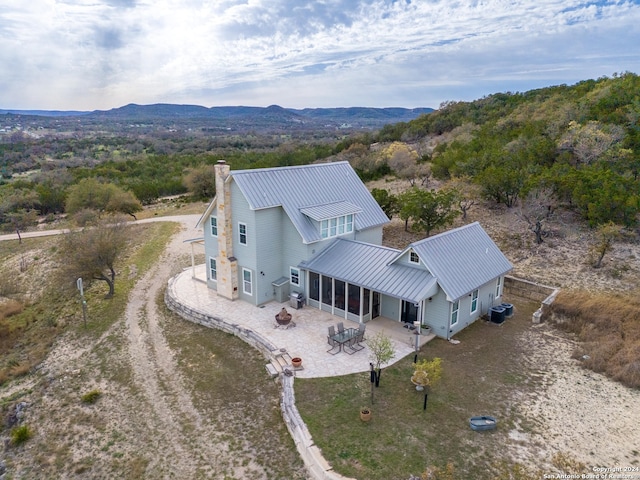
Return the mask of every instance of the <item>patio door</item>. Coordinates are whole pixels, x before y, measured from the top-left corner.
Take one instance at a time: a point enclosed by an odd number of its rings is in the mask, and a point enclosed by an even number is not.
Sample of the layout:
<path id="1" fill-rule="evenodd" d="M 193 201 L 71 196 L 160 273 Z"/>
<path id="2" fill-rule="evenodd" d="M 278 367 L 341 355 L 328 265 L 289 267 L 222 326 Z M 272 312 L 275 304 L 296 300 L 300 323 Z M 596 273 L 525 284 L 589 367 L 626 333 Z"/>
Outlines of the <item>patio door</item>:
<path id="1" fill-rule="evenodd" d="M 380 293 L 373 290 L 373 294 L 372 299 L 373 297 L 372 306 L 372 318 L 375 318 L 380 316 Z"/>
<path id="2" fill-rule="evenodd" d="M 418 307 L 412 302 L 403 301 L 402 304 L 401 321 L 407 323 L 414 324 L 412 323 L 418 320 Z"/>

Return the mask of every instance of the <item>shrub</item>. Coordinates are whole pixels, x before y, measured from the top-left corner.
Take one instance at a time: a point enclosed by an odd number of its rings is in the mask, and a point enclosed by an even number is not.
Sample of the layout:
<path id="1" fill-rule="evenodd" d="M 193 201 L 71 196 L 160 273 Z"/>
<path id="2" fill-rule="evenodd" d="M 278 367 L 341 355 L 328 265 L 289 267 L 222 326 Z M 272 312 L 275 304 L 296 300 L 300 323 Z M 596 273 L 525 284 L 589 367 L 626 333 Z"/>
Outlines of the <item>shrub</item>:
<path id="1" fill-rule="evenodd" d="M 8 300 L 0 305 L 0 319 L 8 318 L 9 317 L 21 313 L 23 309 L 23 305 L 19 302 L 14 300 Z"/>
<path id="2" fill-rule="evenodd" d="M 11 438 L 11 444 L 16 446 L 21 444 L 25 442 L 30 439 L 33 435 L 33 433 L 29 426 L 25 424 L 25 425 L 18 426 L 12 429 L 10 434 Z"/>
<path id="3" fill-rule="evenodd" d="M 102 394 L 102 392 L 96 389 L 94 389 L 82 395 L 81 399 L 83 403 L 92 404 L 94 404 Z"/>

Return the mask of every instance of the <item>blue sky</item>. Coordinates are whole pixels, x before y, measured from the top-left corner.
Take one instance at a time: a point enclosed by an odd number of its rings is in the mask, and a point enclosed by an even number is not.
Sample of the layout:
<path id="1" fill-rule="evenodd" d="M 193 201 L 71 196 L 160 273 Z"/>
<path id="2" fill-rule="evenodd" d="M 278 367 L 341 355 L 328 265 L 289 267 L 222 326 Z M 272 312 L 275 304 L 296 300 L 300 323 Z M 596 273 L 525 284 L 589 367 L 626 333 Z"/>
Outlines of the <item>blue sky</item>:
<path id="1" fill-rule="evenodd" d="M 1 0 L 0 11 L 0 108 L 79 110 L 108 109 L 128 104 L 175 103 L 207 106 L 236 105 L 266 106 L 274 104 L 292 108 L 358 106 L 437 107 L 446 100 L 471 100 L 497 92 L 513 92 L 627 72 L 640 73 L 640 0 L 598 1 L 568 0 L 320 0 Z"/>

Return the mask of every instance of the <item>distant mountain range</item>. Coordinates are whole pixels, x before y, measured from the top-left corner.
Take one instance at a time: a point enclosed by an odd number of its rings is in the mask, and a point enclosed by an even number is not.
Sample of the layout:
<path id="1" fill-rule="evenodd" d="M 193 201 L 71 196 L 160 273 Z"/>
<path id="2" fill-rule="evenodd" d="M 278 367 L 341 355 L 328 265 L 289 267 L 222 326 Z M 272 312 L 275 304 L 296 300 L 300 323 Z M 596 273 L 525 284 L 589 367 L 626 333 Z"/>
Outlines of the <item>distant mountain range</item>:
<path id="1" fill-rule="evenodd" d="M 105 111 L 97 110 L 89 112 L 77 111 L 15 110 L 0 110 L 0 114 L 47 117 L 76 117 L 81 116 L 89 122 L 105 122 L 164 123 L 174 121 L 182 123 L 201 122 L 220 129 L 227 123 L 237 125 L 262 127 L 317 128 L 327 127 L 336 128 L 347 128 L 380 127 L 387 124 L 409 121 L 435 110 L 431 108 L 376 108 L 360 107 L 291 109 L 273 105 L 268 107 L 222 106 L 209 108 L 195 105 L 157 104 L 149 105 L 131 104 Z"/>

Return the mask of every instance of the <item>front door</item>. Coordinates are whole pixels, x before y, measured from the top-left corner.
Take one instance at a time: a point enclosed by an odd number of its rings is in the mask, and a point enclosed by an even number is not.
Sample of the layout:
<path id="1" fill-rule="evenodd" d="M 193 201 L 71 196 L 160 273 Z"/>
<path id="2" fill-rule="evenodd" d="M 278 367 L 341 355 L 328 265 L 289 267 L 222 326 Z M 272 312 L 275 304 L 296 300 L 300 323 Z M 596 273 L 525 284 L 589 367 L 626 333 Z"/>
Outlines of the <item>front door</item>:
<path id="1" fill-rule="evenodd" d="M 407 323 L 413 324 L 413 322 L 417 321 L 418 311 L 418 307 L 412 302 L 403 301 L 402 304 L 401 321 Z"/>

